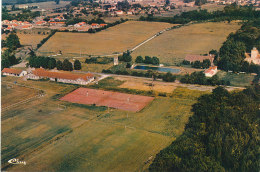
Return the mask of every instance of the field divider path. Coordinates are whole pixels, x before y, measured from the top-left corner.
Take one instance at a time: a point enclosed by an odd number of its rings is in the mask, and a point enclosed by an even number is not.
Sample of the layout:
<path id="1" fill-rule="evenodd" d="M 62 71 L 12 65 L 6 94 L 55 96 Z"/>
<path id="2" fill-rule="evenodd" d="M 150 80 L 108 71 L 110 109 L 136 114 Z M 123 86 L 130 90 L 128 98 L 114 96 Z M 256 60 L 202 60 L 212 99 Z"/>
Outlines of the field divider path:
<path id="1" fill-rule="evenodd" d="M 130 50 L 130 52 L 132 52 L 141 46 L 148 42 L 164 33 L 164 32 L 180 28 L 184 26 L 188 26 L 195 23 L 191 22 L 189 23 L 180 25 L 169 27 L 171 28 L 167 28 L 157 33 L 151 37 L 139 44 Z"/>
<path id="2" fill-rule="evenodd" d="M 156 34 L 142 42 L 137 45 L 128 51 L 132 52 L 131 53 L 137 49 L 138 48 L 150 41 L 164 33 L 164 32 L 180 28 L 184 26 L 188 26 L 192 24 L 199 23 L 197 22 L 190 22 L 190 23 L 178 25 L 177 26 L 173 26 L 169 28 L 167 28 L 156 33 Z M 109 57 L 113 56 L 112 57 L 116 55 L 123 55 L 124 52 L 120 52 L 112 54 L 100 55 L 91 55 L 76 57 L 72 57 L 75 58 L 79 58 L 92 56 L 93 57 Z"/>

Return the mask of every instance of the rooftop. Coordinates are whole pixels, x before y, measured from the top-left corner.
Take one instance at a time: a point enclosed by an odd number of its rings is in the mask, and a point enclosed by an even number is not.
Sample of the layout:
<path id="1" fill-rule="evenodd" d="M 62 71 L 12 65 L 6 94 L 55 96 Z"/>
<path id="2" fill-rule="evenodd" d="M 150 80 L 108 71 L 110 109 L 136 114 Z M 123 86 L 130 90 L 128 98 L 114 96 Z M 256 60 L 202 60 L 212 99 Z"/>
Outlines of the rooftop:
<path id="1" fill-rule="evenodd" d="M 2 73 L 6 73 L 15 74 L 20 74 L 22 71 L 23 70 L 11 68 L 4 68 L 2 71 Z"/>
<path id="2" fill-rule="evenodd" d="M 94 75 L 90 73 L 84 74 L 75 74 L 67 72 L 51 72 L 41 68 L 37 69 L 34 69 L 36 70 L 32 71 L 34 75 L 43 77 L 56 78 L 62 79 L 75 80 L 81 79 L 86 81 L 90 80 L 88 79 L 94 77 Z"/>

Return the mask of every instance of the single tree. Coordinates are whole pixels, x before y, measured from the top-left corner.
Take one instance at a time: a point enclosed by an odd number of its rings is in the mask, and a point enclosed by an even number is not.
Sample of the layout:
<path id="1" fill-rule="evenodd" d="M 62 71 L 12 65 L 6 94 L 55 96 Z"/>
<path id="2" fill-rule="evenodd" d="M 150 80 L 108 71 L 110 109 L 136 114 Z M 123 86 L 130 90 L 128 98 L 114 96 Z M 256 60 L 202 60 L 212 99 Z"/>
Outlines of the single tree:
<path id="1" fill-rule="evenodd" d="M 74 65 L 74 70 L 81 70 L 81 64 L 79 60 L 75 60 Z"/>
<path id="2" fill-rule="evenodd" d="M 12 33 L 7 37 L 6 42 L 7 47 L 11 50 L 14 50 L 20 47 L 21 47 L 20 40 L 19 42 L 19 37 L 14 33 Z"/>
<path id="3" fill-rule="evenodd" d="M 63 70 L 68 71 L 72 71 L 73 70 L 73 66 L 71 62 L 70 63 L 68 59 L 65 59 L 62 64 L 62 66 Z"/>
<path id="4" fill-rule="evenodd" d="M 59 59 L 56 64 L 57 70 L 63 70 L 63 65 L 61 61 Z"/>
<path id="5" fill-rule="evenodd" d="M 56 66 L 56 60 L 53 58 L 51 58 L 48 62 L 48 68 L 50 69 L 54 69 Z"/>
<path id="6" fill-rule="evenodd" d="M 144 60 L 142 56 L 137 56 L 136 60 L 134 61 L 137 63 L 143 63 Z"/>

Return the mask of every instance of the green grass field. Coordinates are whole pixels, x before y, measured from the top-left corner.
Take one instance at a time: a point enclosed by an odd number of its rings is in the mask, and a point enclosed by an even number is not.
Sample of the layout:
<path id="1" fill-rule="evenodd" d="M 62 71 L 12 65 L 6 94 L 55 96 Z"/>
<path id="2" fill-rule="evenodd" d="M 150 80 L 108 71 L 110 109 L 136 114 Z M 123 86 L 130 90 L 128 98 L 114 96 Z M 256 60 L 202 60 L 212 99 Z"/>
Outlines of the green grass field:
<path id="1" fill-rule="evenodd" d="M 131 54 L 134 58 L 140 55 L 144 57 L 145 56 L 156 56 L 160 58 L 161 63 L 171 64 L 175 64 L 180 62 L 184 59 L 187 54 L 207 54 L 210 50 L 214 49 L 219 50 L 222 44 L 230 33 L 235 31 L 241 27 L 236 23 L 213 22 L 211 23 L 207 23 L 195 24 L 166 32 L 138 48 Z"/>
<path id="2" fill-rule="evenodd" d="M 185 124 L 191 114 L 190 110 L 192 104 L 196 102 L 197 97 L 206 92 L 193 91 L 182 88 L 176 88 L 171 97 L 158 97 L 149 105 L 140 112 L 135 113 L 101 107 L 87 106 L 78 105 L 60 101 L 56 98 L 62 95 L 68 93 L 77 88 L 77 86 L 63 84 L 47 81 L 22 81 L 21 79 L 12 77 L 3 77 L 2 80 L 11 82 L 16 81 L 19 83 L 29 85 L 44 90 L 46 95 L 40 99 L 16 107 L 8 111 L 2 112 L 2 170 L 21 171 L 141 171 L 147 168 L 152 161 L 146 162 L 149 158 L 154 158 L 159 151 L 167 146 L 178 136 L 183 132 Z M 27 165 L 6 166 L 7 161 L 12 158 L 17 158 L 26 161 Z M 107 83 L 100 83 L 103 85 L 113 85 L 111 79 L 107 79 Z M 115 81 L 114 87 L 117 87 L 121 82 Z M 66 109 L 60 106 L 60 104 L 66 105 Z"/>
<path id="3" fill-rule="evenodd" d="M 219 71 L 217 74 L 217 76 L 221 79 L 226 81 L 230 81 L 231 85 L 232 86 L 236 86 L 241 87 L 250 86 L 250 85 L 254 78 L 254 76 L 250 74 L 242 74 L 228 73 L 223 71 Z"/>

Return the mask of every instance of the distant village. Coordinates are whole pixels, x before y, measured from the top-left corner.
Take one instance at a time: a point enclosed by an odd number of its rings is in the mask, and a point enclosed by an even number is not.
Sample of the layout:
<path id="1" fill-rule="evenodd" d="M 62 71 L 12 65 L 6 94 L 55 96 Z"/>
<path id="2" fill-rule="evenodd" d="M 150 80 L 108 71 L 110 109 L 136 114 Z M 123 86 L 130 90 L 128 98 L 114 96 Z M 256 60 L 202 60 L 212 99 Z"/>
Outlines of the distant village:
<path id="1" fill-rule="evenodd" d="M 76 4 L 76 6 L 73 6 L 68 9 L 68 7 L 63 7 L 52 10 L 47 10 L 40 8 L 36 5 L 30 5 L 26 4 L 18 5 L 17 4 L 15 8 L 20 10 L 29 9 L 34 12 L 40 12 L 40 16 L 34 18 L 31 22 L 27 21 L 7 20 L 2 21 L 2 29 L 5 31 L 13 31 L 14 29 L 21 30 L 28 30 L 34 28 L 45 28 L 54 29 L 62 31 L 66 30 L 71 31 L 85 32 L 91 29 L 105 28 L 108 25 L 105 23 L 91 23 L 81 22 L 70 24 L 66 23 L 67 19 L 82 17 L 90 15 L 90 14 L 97 17 L 103 16 L 110 17 L 123 17 L 141 15 L 158 15 L 166 13 L 174 9 L 181 9 L 184 7 L 195 7 L 195 1 L 171 0 L 167 1 L 161 0 L 146 1 L 140 0 L 135 0 L 129 1 L 125 4 L 117 0 L 113 0 L 103 1 L 97 1 L 98 6 L 93 6 L 93 4 Z M 208 0 L 208 3 L 213 3 L 225 5 L 228 4 L 236 3 L 240 5 L 252 5 L 259 8 L 260 4 L 260 1 L 254 0 Z"/>

